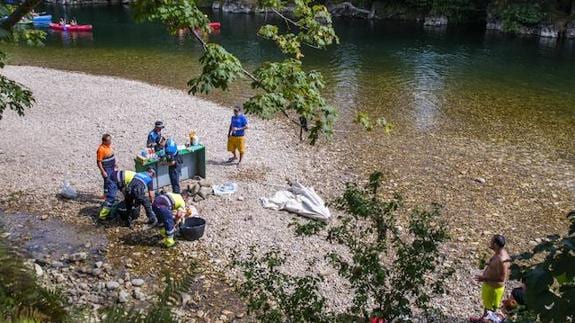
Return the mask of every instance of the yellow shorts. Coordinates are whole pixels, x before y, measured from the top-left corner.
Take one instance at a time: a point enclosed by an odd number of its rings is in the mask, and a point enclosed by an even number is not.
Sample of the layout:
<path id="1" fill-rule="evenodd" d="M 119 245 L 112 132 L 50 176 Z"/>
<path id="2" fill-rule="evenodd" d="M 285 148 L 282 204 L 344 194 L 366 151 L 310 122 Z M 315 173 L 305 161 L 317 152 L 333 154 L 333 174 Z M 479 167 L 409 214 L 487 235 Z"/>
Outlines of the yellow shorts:
<path id="1" fill-rule="evenodd" d="M 488 310 L 494 311 L 500 308 L 504 294 L 504 286 L 500 287 L 495 287 L 483 282 L 481 290 L 481 295 L 484 308 Z"/>
<path id="2" fill-rule="evenodd" d="M 245 137 L 243 136 L 229 136 L 228 139 L 227 146 L 227 150 L 230 152 L 235 152 L 236 150 L 240 150 L 238 151 L 243 154 L 245 151 L 246 144 L 245 143 Z"/>

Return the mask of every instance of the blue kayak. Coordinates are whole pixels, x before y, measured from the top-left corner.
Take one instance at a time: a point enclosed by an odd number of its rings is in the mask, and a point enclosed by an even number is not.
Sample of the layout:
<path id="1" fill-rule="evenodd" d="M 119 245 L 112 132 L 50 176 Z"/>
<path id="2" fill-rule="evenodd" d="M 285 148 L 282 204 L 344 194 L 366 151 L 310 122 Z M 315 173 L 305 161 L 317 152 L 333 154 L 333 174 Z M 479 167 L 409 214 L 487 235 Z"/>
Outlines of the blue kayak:
<path id="1" fill-rule="evenodd" d="M 42 22 L 46 21 L 51 22 L 52 18 L 52 15 L 39 15 L 41 16 L 36 16 L 32 18 L 32 21 L 35 22 Z"/>

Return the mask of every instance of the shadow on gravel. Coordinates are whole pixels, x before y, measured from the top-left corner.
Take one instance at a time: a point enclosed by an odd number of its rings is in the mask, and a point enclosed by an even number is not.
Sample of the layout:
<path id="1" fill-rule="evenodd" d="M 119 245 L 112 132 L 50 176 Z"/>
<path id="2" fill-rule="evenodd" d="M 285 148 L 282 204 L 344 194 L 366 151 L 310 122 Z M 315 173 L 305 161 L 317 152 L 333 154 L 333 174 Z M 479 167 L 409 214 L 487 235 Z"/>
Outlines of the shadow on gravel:
<path id="1" fill-rule="evenodd" d="M 131 232 L 119 238 L 119 239 L 123 244 L 131 246 L 141 246 L 156 247 L 160 247 L 159 241 L 163 238 L 153 229 L 147 229 L 149 230 L 135 231 Z"/>
<path id="2" fill-rule="evenodd" d="M 231 162 L 231 163 L 226 161 L 208 160 L 206 163 L 208 164 L 206 165 L 224 166 L 234 166 L 238 163 L 236 162 Z"/>

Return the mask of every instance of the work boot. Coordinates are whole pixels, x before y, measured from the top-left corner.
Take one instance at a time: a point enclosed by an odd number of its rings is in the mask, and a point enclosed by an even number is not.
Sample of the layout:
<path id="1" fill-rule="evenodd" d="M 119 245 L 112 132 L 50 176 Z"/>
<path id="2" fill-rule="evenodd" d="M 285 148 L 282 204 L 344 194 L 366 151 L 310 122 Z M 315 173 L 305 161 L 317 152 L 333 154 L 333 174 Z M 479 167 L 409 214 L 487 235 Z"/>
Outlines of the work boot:
<path id="1" fill-rule="evenodd" d="M 166 248 L 170 248 L 174 246 L 175 244 L 174 238 L 172 237 L 165 237 L 163 241 L 164 245 Z"/>
<path id="2" fill-rule="evenodd" d="M 102 220 L 102 221 L 107 219 L 110 214 L 111 210 L 109 207 L 102 207 L 99 213 L 99 219 Z"/>
<path id="3" fill-rule="evenodd" d="M 165 228 L 161 228 L 160 231 L 160 235 L 165 238 L 167 237 L 166 231 Z"/>

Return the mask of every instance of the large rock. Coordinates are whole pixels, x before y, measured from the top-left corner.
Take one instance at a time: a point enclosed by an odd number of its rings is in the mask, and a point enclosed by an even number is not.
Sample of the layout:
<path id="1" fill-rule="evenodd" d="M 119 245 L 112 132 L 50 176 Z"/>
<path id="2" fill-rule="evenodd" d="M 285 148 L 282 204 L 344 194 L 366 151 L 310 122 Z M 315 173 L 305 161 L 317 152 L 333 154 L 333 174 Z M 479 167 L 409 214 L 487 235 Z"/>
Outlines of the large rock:
<path id="1" fill-rule="evenodd" d="M 138 279 L 133 279 L 131 280 L 131 284 L 136 287 L 140 287 L 141 286 L 145 284 L 143 283 L 145 283 L 143 279 L 142 279 L 136 278 Z"/>
<path id="2" fill-rule="evenodd" d="M 241 2 L 242 1 L 234 1 L 226 0 L 221 7 L 222 12 L 235 13 L 253 13 L 255 8 L 255 7 L 249 4 Z"/>
<path id="3" fill-rule="evenodd" d="M 568 23 L 566 27 L 565 33 L 565 37 L 569 39 L 575 39 L 575 21 L 571 21 L 573 22 Z"/>
<path id="4" fill-rule="evenodd" d="M 425 17 L 424 26 L 444 26 L 448 24 L 448 18 L 445 16 L 427 16 L 429 17 Z"/>
<path id="5" fill-rule="evenodd" d="M 106 288 L 109 290 L 114 290 L 118 288 L 119 288 L 120 284 L 118 282 L 114 281 L 111 281 L 106 283 Z"/>
<path id="6" fill-rule="evenodd" d="M 541 24 L 539 27 L 539 35 L 540 37 L 553 38 L 559 38 L 560 34 L 560 29 L 557 25 L 548 23 L 544 23 L 546 24 Z"/>

